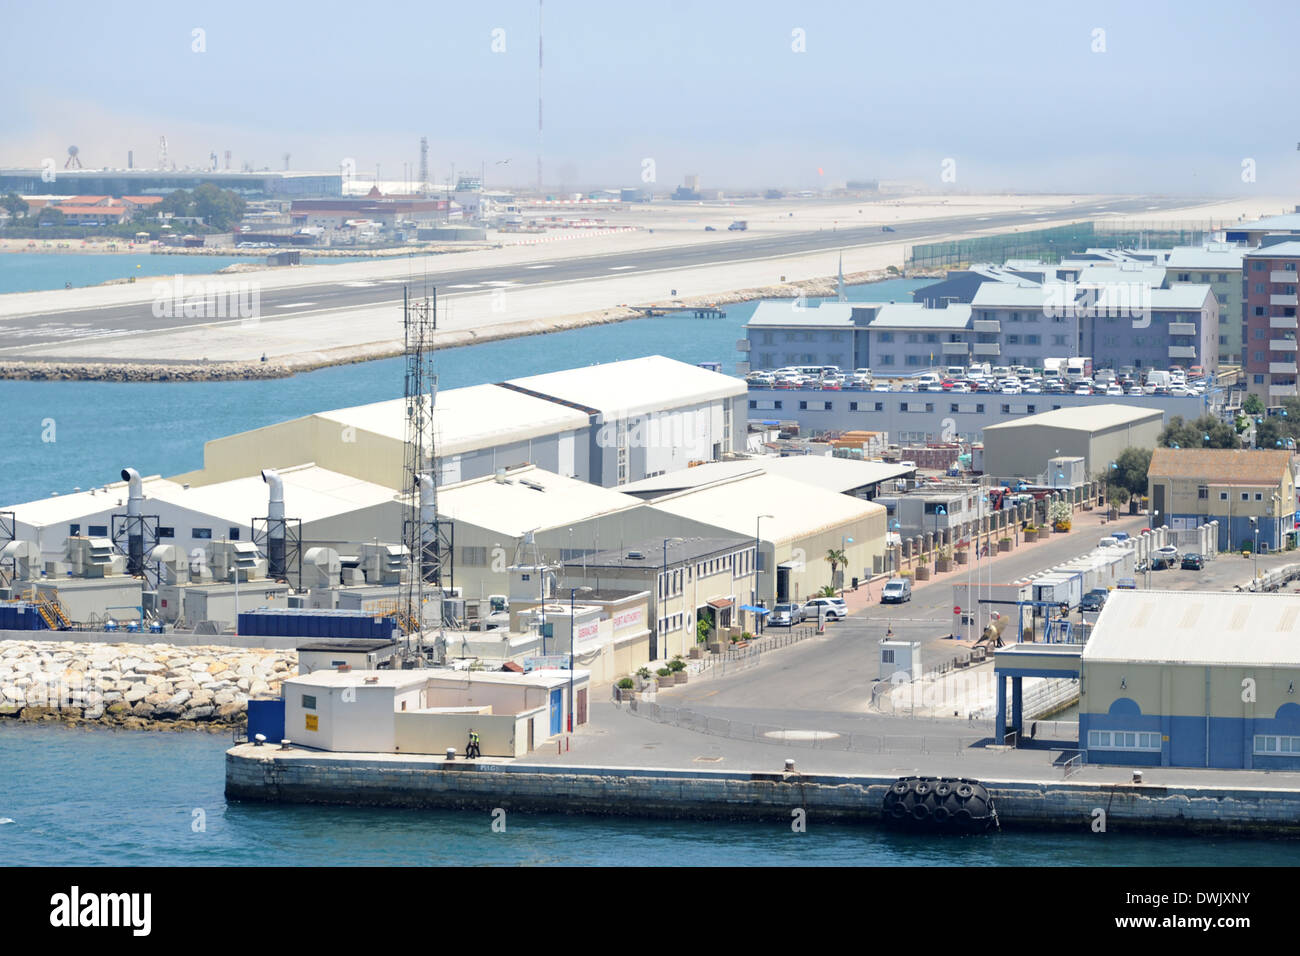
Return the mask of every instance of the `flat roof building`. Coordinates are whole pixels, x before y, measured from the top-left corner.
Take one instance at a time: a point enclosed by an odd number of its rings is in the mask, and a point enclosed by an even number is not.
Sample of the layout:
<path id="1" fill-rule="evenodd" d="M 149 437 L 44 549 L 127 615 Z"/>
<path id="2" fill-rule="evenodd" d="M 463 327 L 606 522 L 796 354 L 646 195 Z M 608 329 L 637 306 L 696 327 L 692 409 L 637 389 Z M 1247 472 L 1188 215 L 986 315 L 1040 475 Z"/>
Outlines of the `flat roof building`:
<path id="1" fill-rule="evenodd" d="M 1089 478 L 1106 469 L 1126 447 L 1155 448 L 1163 422 L 1163 414 L 1157 410 L 1119 404 L 1091 404 L 1053 410 L 984 427 L 984 472 L 1001 478 L 1017 477 L 1034 478 L 1043 474 L 1049 459 L 1060 457 L 1082 457 L 1086 474 Z"/>
<path id="2" fill-rule="evenodd" d="M 1193 528 L 1212 521 L 1219 521 L 1219 550 L 1254 549 L 1257 531 L 1260 549 L 1274 550 L 1295 539 L 1296 481 L 1291 467 L 1291 451 L 1268 449 L 1178 449 L 1159 447 L 1154 450 L 1148 472 L 1148 486 L 1154 527 L 1163 524 L 1175 529 Z"/>

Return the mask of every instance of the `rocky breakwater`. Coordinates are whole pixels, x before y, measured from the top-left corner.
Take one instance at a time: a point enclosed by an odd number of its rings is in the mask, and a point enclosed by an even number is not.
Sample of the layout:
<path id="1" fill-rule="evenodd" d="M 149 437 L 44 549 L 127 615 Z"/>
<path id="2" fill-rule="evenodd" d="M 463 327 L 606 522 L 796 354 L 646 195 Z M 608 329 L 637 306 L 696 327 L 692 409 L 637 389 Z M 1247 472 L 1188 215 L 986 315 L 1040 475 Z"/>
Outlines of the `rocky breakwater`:
<path id="1" fill-rule="evenodd" d="M 111 644 L 28 641 L 0 641 L 0 716 L 29 721 L 54 720 L 138 729 L 208 729 L 220 731 L 245 722 L 248 698 L 277 696 L 282 680 L 297 674 L 296 652 L 211 646 L 178 647 L 167 644 Z"/>

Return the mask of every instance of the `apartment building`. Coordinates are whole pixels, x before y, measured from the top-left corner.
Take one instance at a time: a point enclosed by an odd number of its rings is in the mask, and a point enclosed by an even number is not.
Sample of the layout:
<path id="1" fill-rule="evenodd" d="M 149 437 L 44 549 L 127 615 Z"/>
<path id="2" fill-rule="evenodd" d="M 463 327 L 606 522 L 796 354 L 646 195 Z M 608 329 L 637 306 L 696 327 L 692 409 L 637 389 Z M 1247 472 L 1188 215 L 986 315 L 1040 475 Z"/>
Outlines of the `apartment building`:
<path id="1" fill-rule="evenodd" d="M 1243 328 L 1243 364 L 1248 389 L 1269 404 L 1277 404 L 1282 398 L 1297 396 L 1297 269 L 1300 264 L 1300 240 L 1288 239 L 1251 250 L 1244 255 L 1245 267 L 1242 274 Z"/>

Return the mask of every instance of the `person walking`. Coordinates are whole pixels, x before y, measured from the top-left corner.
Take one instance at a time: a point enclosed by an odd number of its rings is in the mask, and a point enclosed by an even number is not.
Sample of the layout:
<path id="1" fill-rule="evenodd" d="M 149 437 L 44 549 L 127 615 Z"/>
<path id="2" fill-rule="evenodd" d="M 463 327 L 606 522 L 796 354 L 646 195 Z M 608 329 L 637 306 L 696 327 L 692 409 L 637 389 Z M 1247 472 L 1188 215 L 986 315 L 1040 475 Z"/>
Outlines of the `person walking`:
<path id="1" fill-rule="evenodd" d="M 477 759 L 481 757 L 481 753 L 479 739 L 479 735 L 475 732 L 471 730 L 469 733 L 469 740 L 467 746 L 466 755 L 467 759 Z"/>

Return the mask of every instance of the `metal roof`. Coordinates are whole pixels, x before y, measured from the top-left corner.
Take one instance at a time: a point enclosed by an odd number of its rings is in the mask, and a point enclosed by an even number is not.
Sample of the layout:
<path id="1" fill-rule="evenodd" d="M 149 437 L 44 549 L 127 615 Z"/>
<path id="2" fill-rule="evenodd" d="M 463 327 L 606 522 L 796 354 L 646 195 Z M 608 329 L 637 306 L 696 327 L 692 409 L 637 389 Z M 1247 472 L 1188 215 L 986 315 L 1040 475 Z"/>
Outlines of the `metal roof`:
<path id="1" fill-rule="evenodd" d="M 928 308 L 922 303 L 893 303 L 881 306 L 870 324 L 871 330 L 892 329 L 921 330 L 926 329 L 964 329 L 968 327 L 971 319 L 971 305 L 961 303 L 948 303 L 945 308 L 934 309 Z"/>
<path id="2" fill-rule="evenodd" d="M 747 384 L 741 379 L 704 369 L 658 355 L 571 369 L 510 380 L 509 384 L 560 401 L 597 409 L 608 419 L 676 408 L 747 395 Z"/>
<path id="3" fill-rule="evenodd" d="M 1159 447 L 1154 450 L 1147 474 L 1153 478 L 1192 478 L 1232 484 L 1276 484 L 1285 476 L 1290 466 L 1291 452 L 1286 450 L 1260 449 L 1228 449 L 1198 448 L 1178 449 Z"/>
<path id="4" fill-rule="evenodd" d="M 1058 300 L 1062 294 L 1059 289 L 1054 291 L 1044 285 L 1026 281 L 1014 284 L 1007 282 L 989 282 L 981 284 L 970 304 L 975 308 L 1025 307 L 1042 308 L 1050 302 Z"/>
<path id="5" fill-rule="evenodd" d="M 1300 595 L 1194 591 L 1162 591 L 1114 590 L 1106 602 L 1082 654 L 1084 663 L 1106 661 L 1199 665 L 1300 666 Z"/>
<path id="6" fill-rule="evenodd" d="M 667 561 L 669 565 L 679 564 L 746 547 L 753 547 L 753 537 L 691 537 L 684 539 L 653 538 L 628 544 L 618 548 L 604 550 L 564 562 L 568 567 L 607 568 L 659 569 L 663 567 L 666 543 Z M 642 554 L 640 558 L 629 557 L 635 553 Z"/>
<path id="7" fill-rule="evenodd" d="M 1159 422 L 1163 420 L 1162 410 L 1119 404 L 1090 404 L 1062 408 L 1027 416 L 996 424 L 985 426 L 984 433 L 1036 426 L 1071 429 L 1093 433 L 1110 428 L 1152 421 Z"/>
<path id="8" fill-rule="evenodd" d="M 1221 270 L 1240 270 L 1243 257 L 1248 250 L 1244 246 L 1236 244 L 1216 243 L 1203 246 L 1175 247 L 1170 252 L 1166 265 L 1169 270 L 1182 269 L 1199 269 L 1208 271 Z"/>
<path id="9" fill-rule="evenodd" d="M 1287 241 L 1257 248 L 1249 251 L 1245 255 L 1252 258 L 1275 258 L 1300 256 L 1300 241 Z M 1296 228 L 1300 229 L 1300 223 Z"/>
<path id="10" fill-rule="evenodd" d="M 914 472 L 914 468 L 891 463 L 870 461 L 824 455 L 793 455 L 782 457 L 768 456 L 751 460 L 767 472 L 818 487 L 824 490 L 845 493 L 861 487 L 903 477 Z"/>
<path id="11" fill-rule="evenodd" d="M 823 302 L 813 307 L 798 300 L 786 301 L 764 301 L 759 304 L 745 327 L 824 327 L 847 328 L 853 325 L 852 311 L 853 303 Z"/>
<path id="12" fill-rule="evenodd" d="M 440 486 L 437 501 L 440 516 L 462 521 L 515 538 L 523 537 L 528 531 L 554 528 L 643 505 L 641 500 L 630 495 L 557 474 L 530 465 L 508 470 L 503 481 L 491 476 Z"/>
<path id="13" fill-rule="evenodd" d="M 273 469 L 283 482 L 286 517 L 301 520 L 304 524 L 398 501 L 392 489 L 308 463 L 290 468 Z M 252 517 L 267 513 L 270 488 L 259 474 L 187 489 L 173 482 L 157 486 L 148 496 L 196 512 L 221 518 L 238 525 L 246 525 Z"/>

